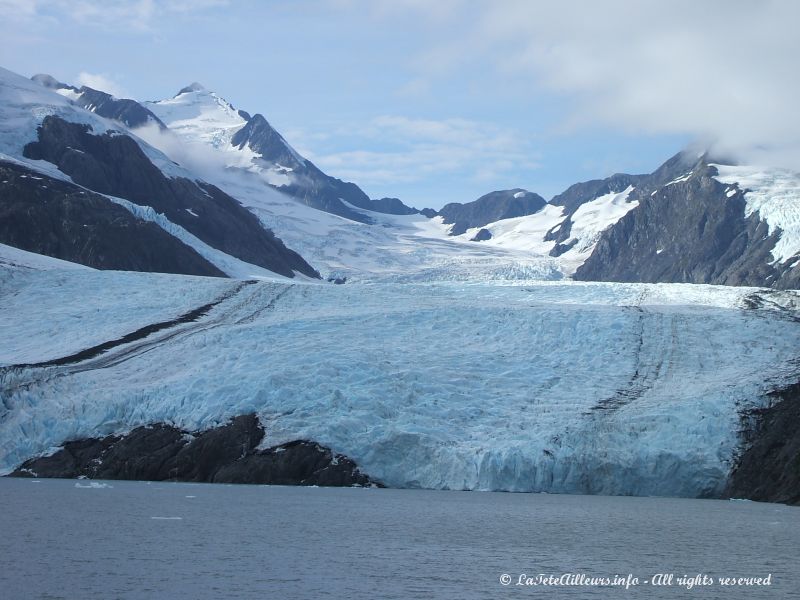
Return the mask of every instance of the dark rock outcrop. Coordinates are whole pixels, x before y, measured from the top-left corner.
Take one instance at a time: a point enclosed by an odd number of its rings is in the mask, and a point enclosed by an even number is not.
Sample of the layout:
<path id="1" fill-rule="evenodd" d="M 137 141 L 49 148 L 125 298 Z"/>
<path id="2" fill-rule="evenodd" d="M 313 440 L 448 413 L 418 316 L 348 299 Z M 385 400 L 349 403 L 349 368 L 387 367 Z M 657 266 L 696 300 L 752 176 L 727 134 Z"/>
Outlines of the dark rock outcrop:
<path id="1" fill-rule="evenodd" d="M 745 448 L 732 472 L 725 493 L 727 497 L 800 505 L 800 383 L 773 394 L 774 404 L 753 414 L 745 415 Z"/>
<path id="2" fill-rule="evenodd" d="M 490 240 L 493 237 L 490 231 L 482 227 L 471 240 L 477 242 Z"/>
<path id="3" fill-rule="evenodd" d="M 234 199 L 212 185 L 179 177 L 167 177 L 149 160 L 135 140 L 128 136 L 111 133 L 92 135 L 89 126 L 68 122 L 54 116 L 46 116 L 38 130 L 38 140 L 25 146 L 24 155 L 29 158 L 51 162 L 80 185 L 100 193 L 113 195 L 143 206 L 150 206 L 209 245 L 230 255 L 291 278 L 296 271 L 314 278 L 320 276 L 300 255 L 289 249 L 270 231 L 263 227 L 255 216 Z"/>
<path id="4" fill-rule="evenodd" d="M 369 218 L 347 206 L 344 201 L 359 208 L 371 210 L 371 200 L 358 186 L 327 175 L 310 162 L 299 155 L 261 114 L 254 114 L 248 121 L 245 126 L 236 132 L 231 141 L 232 145 L 240 149 L 246 147 L 259 154 L 268 165 L 276 164 L 291 170 L 292 184 L 277 186 L 280 191 L 294 197 L 309 206 L 361 222 L 370 222 Z"/>
<path id="5" fill-rule="evenodd" d="M 231 140 L 231 144 L 240 149 L 247 147 L 260 154 L 265 161 L 278 164 L 293 169 L 302 168 L 305 161 L 294 152 L 286 141 L 269 123 L 261 114 L 254 114 L 245 125 L 234 134 Z"/>
<path id="6" fill-rule="evenodd" d="M 369 485 L 373 483 L 351 460 L 313 442 L 298 440 L 263 450 L 256 449 L 264 437 L 264 431 L 255 414 L 238 416 L 225 425 L 207 431 L 190 433 L 166 424 L 139 427 L 124 436 L 109 436 L 68 442 L 52 456 L 35 458 L 25 462 L 10 475 L 16 477 L 46 477 L 137 480 L 298 485 L 340 486 Z"/>
<path id="7" fill-rule="evenodd" d="M 340 455 L 336 455 L 329 449 L 312 442 L 304 441 L 294 441 L 264 451 L 248 455 L 221 468 L 214 477 L 213 481 L 223 483 L 266 483 L 278 485 L 304 485 L 337 486 L 368 485 L 372 483 L 368 477 L 360 472 L 355 463 L 348 458 Z"/>
<path id="8" fill-rule="evenodd" d="M 407 215 L 418 214 L 420 211 L 412 207 L 407 206 L 398 198 L 385 197 L 380 199 L 374 199 L 370 200 L 370 210 L 381 213 L 397 215 Z"/>
<path id="9" fill-rule="evenodd" d="M 619 173 L 605 179 L 593 180 L 574 184 L 561 193 L 555 196 L 550 200 L 550 204 L 564 207 L 567 214 L 572 214 L 580 205 L 610 193 L 619 193 L 631 185 L 636 186 L 647 175 L 632 175 Z"/>
<path id="10" fill-rule="evenodd" d="M 463 204 L 459 203 L 451 203 L 444 206 L 437 214 L 444 216 L 444 223 L 453 225 L 450 235 L 459 235 L 471 228 L 480 227 L 499 220 L 533 214 L 542 209 L 547 203 L 541 196 L 515 187 L 516 189 L 496 191 L 485 195 L 472 202 Z"/>
<path id="11" fill-rule="evenodd" d="M 46 88 L 55 90 L 62 89 L 69 89 L 77 95 L 72 101 L 78 105 L 103 117 L 115 120 L 122 123 L 131 128 L 152 124 L 156 125 L 161 129 L 167 129 L 163 122 L 147 108 L 135 100 L 117 98 L 103 91 L 97 90 L 87 86 L 83 86 L 79 88 L 65 84 L 46 74 L 37 74 L 30 78 Z"/>
<path id="12" fill-rule="evenodd" d="M 800 286 L 800 269 L 793 269 L 793 263 L 773 264 L 771 252 L 779 238 L 778 231 L 769 232 L 767 224 L 755 213 L 745 218 L 744 190 L 723 184 L 713 178 L 717 170 L 702 157 L 691 162 L 680 154 L 669 161 L 631 193 L 628 200 L 639 202 L 637 206 L 602 234 L 592 254 L 576 272 L 575 279 L 589 281 L 662 282 L 764 286 L 786 289 Z"/>
<path id="13" fill-rule="evenodd" d="M 148 109 L 135 100 L 129 99 L 118 99 L 107 93 L 84 86 L 77 91 L 81 94 L 75 99 L 75 103 L 101 116 L 121 122 L 130 128 L 134 128 L 152 124 L 163 130 L 167 128 L 160 119 Z"/>
<path id="14" fill-rule="evenodd" d="M 432 218 L 436 217 L 439 213 L 435 210 L 430 208 L 424 208 L 419 211 L 419 213 L 428 218 Z"/>
<path id="15" fill-rule="evenodd" d="M 557 257 L 566 252 L 574 246 L 577 240 L 571 241 L 573 223 L 572 218 L 576 211 L 583 205 L 607 194 L 624 192 L 629 186 L 636 186 L 647 176 L 641 175 L 615 174 L 608 178 L 600 180 L 593 180 L 572 185 L 563 192 L 551 199 L 550 204 L 563 207 L 566 218 L 558 225 L 546 233 L 544 241 L 556 241 L 555 245 L 550 252 L 550 256 Z"/>
<path id="16" fill-rule="evenodd" d="M 12 163 L 0 163 L 0 243 L 37 253 L 101 269 L 157 272 L 225 277 L 224 273 L 201 256 L 193 249 L 169 234 L 156 224 L 138 219 L 127 210 L 103 196 L 89 192 L 74 184 L 52 178 Z"/>

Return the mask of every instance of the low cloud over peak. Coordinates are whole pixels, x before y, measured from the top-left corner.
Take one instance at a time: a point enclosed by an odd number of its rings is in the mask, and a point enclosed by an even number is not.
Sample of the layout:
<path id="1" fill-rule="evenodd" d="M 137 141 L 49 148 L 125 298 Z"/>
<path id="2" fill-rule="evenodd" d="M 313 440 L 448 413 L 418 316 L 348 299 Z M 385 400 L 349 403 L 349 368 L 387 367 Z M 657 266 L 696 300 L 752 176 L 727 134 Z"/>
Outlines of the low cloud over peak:
<path id="1" fill-rule="evenodd" d="M 438 77 L 445 68 L 455 72 L 468 69 L 477 60 L 492 59 L 497 69 L 530 79 L 532 89 L 545 89 L 568 98 L 575 107 L 561 127 L 570 130 L 609 124 L 629 133 L 690 134 L 719 150 L 750 160 L 797 168 L 800 164 L 800 122 L 795 115 L 800 99 L 800 79 L 796 75 L 796 61 L 800 53 L 800 36 L 796 36 L 796 25 L 800 20 L 800 4 L 789 0 L 762 2 L 712 0 L 700 3 L 684 0 L 669 2 L 611 0 L 605 3 L 574 0 L 553 4 L 509 0 L 499 3 L 449 2 L 453 21 L 448 25 L 439 6 L 426 26 L 441 29 L 435 43 L 423 50 L 417 64 L 437 66 L 428 76 Z M 381 2 L 373 15 L 378 19 L 401 12 L 427 10 L 417 1 L 406 2 Z M 470 31 L 454 31 L 452 22 L 465 23 L 463 15 L 472 12 Z"/>

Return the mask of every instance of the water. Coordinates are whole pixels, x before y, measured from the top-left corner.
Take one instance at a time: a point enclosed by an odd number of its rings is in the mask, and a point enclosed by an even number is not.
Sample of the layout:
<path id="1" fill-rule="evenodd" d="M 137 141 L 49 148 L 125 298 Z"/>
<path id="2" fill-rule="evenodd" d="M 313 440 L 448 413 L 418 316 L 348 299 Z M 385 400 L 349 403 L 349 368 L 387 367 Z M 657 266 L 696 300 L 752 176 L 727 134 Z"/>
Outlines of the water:
<path id="1" fill-rule="evenodd" d="M 107 482 L 110 487 L 88 487 L 89 481 L 0 479 L 0 595 L 3 599 L 186 598 L 198 599 L 391 598 L 654 598 L 661 599 L 800 598 L 800 508 L 758 503 L 678 499 L 398 490 L 311 488 L 129 482 Z M 515 585 L 521 574 L 640 577 L 636 587 L 551 587 Z M 658 574 L 748 577 L 772 576 L 772 585 L 760 587 L 684 586 L 655 586 L 643 582 Z M 507 587 L 499 582 L 504 573 L 512 579 Z"/>

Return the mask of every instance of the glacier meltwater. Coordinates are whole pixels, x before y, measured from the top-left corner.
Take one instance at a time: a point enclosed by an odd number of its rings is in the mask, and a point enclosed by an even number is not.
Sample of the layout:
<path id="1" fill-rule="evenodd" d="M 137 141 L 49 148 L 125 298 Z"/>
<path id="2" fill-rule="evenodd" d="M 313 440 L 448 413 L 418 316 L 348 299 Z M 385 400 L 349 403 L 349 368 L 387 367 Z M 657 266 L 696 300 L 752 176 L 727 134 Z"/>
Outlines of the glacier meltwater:
<path id="1" fill-rule="evenodd" d="M 49 452 L 68 440 L 125 432 L 141 425 L 166 421 L 190 431 L 216 426 L 237 415 L 256 412 L 266 430 L 263 448 L 298 439 L 313 440 L 353 459 L 372 478 L 392 487 L 710 497 L 721 492 L 739 449 L 743 414 L 768 402 L 770 392 L 797 380 L 800 325 L 791 315 L 797 297 L 791 292 L 705 286 L 555 282 L 470 282 L 406 283 L 379 281 L 340 285 L 262 281 L 251 282 L 154 274 L 4 267 L 0 272 L 0 393 L 0 472 L 7 473 L 28 458 Z M 151 324 L 175 322 L 136 340 L 115 344 L 96 356 L 65 358 Z M 205 304 L 212 306 L 196 319 L 183 322 L 175 318 Z"/>

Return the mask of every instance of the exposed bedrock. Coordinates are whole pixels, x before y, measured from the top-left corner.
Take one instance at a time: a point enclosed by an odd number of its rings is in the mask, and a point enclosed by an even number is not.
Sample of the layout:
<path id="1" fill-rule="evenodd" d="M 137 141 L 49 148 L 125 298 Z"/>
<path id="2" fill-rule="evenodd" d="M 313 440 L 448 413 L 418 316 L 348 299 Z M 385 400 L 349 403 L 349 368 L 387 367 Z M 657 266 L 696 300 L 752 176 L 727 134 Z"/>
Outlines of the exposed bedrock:
<path id="1" fill-rule="evenodd" d="M 50 162 L 75 183 L 97 193 L 121 198 L 139 206 L 150 207 L 210 246 L 243 261 L 268 269 L 278 274 L 292 278 L 296 272 L 318 279 L 320 275 L 298 254 L 288 248 L 272 232 L 261 225 L 257 217 L 236 200 L 213 185 L 181 177 L 170 177 L 160 170 L 132 137 L 111 132 L 95 135 L 89 125 L 75 124 L 49 114 L 37 130 L 38 139 L 25 145 L 24 157 Z"/>
<path id="2" fill-rule="evenodd" d="M 731 475 L 725 494 L 729 497 L 800 505 L 800 382 L 773 394 L 776 402 L 769 407 L 755 411 L 746 418 L 753 425 L 745 427 L 746 446 Z"/>
<path id="3" fill-rule="evenodd" d="M 9 476 L 137 480 L 298 485 L 340 486 L 369 485 L 373 483 L 351 460 L 313 442 L 298 440 L 263 450 L 256 449 L 265 435 L 263 429 L 254 413 L 233 418 L 228 424 L 209 430 L 191 433 L 166 424 L 158 424 L 136 428 L 126 435 L 70 441 L 51 456 L 29 459 Z"/>

